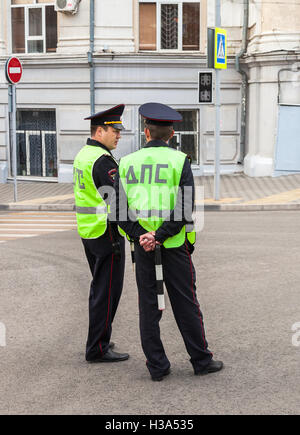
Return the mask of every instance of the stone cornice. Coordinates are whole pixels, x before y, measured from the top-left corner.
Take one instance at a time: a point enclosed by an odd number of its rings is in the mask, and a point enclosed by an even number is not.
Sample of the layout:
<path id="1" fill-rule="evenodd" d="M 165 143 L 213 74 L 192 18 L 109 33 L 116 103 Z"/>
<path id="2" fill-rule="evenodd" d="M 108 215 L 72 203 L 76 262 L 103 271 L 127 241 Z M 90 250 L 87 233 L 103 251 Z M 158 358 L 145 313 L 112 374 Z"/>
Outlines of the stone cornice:
<path id="1" fill-rule="evenodd" d="M 296 51 L 284 50 L 269 52 L 261 53 L 254 53 L 247 55 L 243 58 L 242 63 L 246 64 L 248 67 L 267 66 L 272 66 L 289 65 L 294 62 L 300 62 L 300 50 Z"/>
<path id="2" fill-rule="evenodd" d="M 150 68 L 159 66 L 190 67 L 193 65 L 200 68 L 206 68 L 206 64 L 207 60 L 206 55 L 195 53 L 186 54 L 170 53 L 167 54 L 157 53 L 94 53 L 93 58 L 95 66 L 111 63 L 113 61 L 115 65 L 120 65 L 131 66 L 135 65 L 139 66 L 144 65 Z M 64 54 L 57 53 L 53 54 L 46 54 L 42 55 L 38 54 L 34 55 L 30 54 L 18 54 L 17 56 L 24 66 L 37 67 L 58 68 L 70 66 L 75 67 L 84 67 L 88 62 L 88 58 L 87 54 Z M 228 63 L 230 66 L 234 66 L 235 60 L 235 56 L 228 56 Z M 9 55 L 0 55 L 0 65 L 5 63 Z"/>
<path id="3" fill-rule="evenodd" d="M 166 66 L 172 67 L 189 68 L 192 66 L 200 68 L 206 68 L 207 59 L 205 55 L 198 53 L 181 54 L 175 53 L 150 53 L 140 52 L 142 53 L 94 53 L 94 66 L 106 65 L 112 62 L 116 66 L 147 66 L 150 68 L 154 68 Z M 75 68 L 82 68 L 87 66 L 88 62 L 87 54 L 68 54 L 53 53 L 41 55 L 39 54 L 19 54 L 18 57 L 24 66 L 28 65 L 31 68 L 66 68 L 70 67 Z M 241 59 L 241 63 L 250 68 L 257 66 L 287 65 L 293 62 L 300 62 L 300 50 L 295 51 L 281 50 L 262 53 L 250 53 Z M 229 67 L 234 68 L 235 56 L 228 56 L 228 63 Z M 0 66 L 4 65 L 9 55 L 0 54 Z"/>

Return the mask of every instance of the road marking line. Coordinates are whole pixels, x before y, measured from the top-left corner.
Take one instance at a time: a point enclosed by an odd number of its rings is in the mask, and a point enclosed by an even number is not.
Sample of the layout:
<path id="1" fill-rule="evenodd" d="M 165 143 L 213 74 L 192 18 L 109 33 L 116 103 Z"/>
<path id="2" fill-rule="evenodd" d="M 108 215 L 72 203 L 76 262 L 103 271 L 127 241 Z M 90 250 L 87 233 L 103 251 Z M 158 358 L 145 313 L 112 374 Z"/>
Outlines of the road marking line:
<path id="1" fill-rule="evenodd" d="M 219 200 L 215 200 L 214 198 L 207 198 L 202 201 L 198 200 L 195 201 L 196 204 L 199 205 L 210 203 L 216 204 L 227 203 L 231 203 L 236 202 L 242 200 L 242 198 L 223 198 Z"/>
<path id="2" fill-rule="evenodd" d="M 26 205 L 44 203 L 52 202 L 70 199 L 74 199 L 74 194 L 64 194 L 66 195 L 61 195 L 55 196 L 45 197 L 28 200 L 20 201 L 14 203 L 10 203 L 10 204 L 15 205 Z"/>
<path id="3" fill-rule="evenodd" d="M 18 215 L 39 216 L 56 216 L 63 217 L 76 216 L 76 213 L 72 211 L 68 212 L 64 212 L 46 211 L 42 212 L 42 211 L 22 211 L 18 212 L 9 212 L 9 214 L 14 215 Z"/>
<path id="4" fill-rule="evenodd" d="M 27 216 L 21 217 L 23 216 L 17 217 L 12 217 L 8 216 L 4 217 L 5 216 L 0 216 L 0 222 L 9 220 L 10 221 L 14 222 L 27 221 L 34 221 L 40 222 L 38 221 L 45 222 L 76 222 L 76 219 L 72 218 L 67 218 L 63 219 L 55 217 L 48 217 L 50 218 L 42 217 L 33 217 Z"/>
<path id="5" fill-rule="evenodd" d="M 67 215 L 48 214 L 44 215 L 30 213 L 26 214 L 21 213 L 15 214 L 17 213 L 0 213 L 0 220 L 7 219 L 15 219 L 19 220 L 26 219 L 33 220 L 37 219 L 38 220 L 42 219 L 49 220 L 60 220 L 64 222 L 70 220 L 68 221 L 75 222 L 77 217 L 73 214 Z"/>
<path id="6" fill-rule="evenodd" d="M 61 229 L 63 228 L 57 229 L 49 229 L 41 228 L 36 229 L 22 228 L 13 228 L 11 229 L 7 228 L 3 228 L 3 230 L 8 231 L 25 231 L 34 232 L 32 231 L 41 232 L 57 232 L 66 231 L 70 231 L 70 229 Z M 1 231 L 2 231 L 0 227 L 0 238 L 2 234 Z"/>
<path id="7" fill-rule="evenodd" d="M 58 225 L 65 226 L 76 225 L 76 221 L 66 221 L 46 220 L 39 220 L 29 219 L 21 220 L 23 219 L 17 220 L 9 220 L 11 219 L 1 220 L 0 218 L 0 226 L 3 225 L 7 224 L 12 225 L 19 225 L 24 223 L 24 225 L 31 224 L 51 225 L 60 226 Z"/>
<path id="8" fill-rule="evenodd" d="M 21 220 L 25 219 L 34 220 L 50 220 L 69 221 L 76 221 L 76 217 L 74 216 L 57 216 L 53 215 L 47 216 L 27 215 L 17 215 L 19 216 L 11 215 L 0 215 L 0 219 L 14 219 Z"/>
<path id="9" fill-rule="evenodd" d="M 73 222 L 72 224 L 66 223 L 40 223 L 36 222 L 30 223 L 27 222 L 23 223 L 15 223 L 3 222 L 5 223 L 0 223 L 0 228 L 7 226 L 15 227 L 16 226 L 35 226 L 54 227 L 76 227 L 76 226 Z"/>
<path id="10" fill-rule="evenodd" d="M 26 234 L 0 234 L 0 237 L 3 238 L 3 237 L 6 238 L 15 238 L 30 237 L 34 237 L 38 235 L 39 234 L 28 234 L 30 235 Z M 4 242 L 3 240 L 2 242 Z"/>

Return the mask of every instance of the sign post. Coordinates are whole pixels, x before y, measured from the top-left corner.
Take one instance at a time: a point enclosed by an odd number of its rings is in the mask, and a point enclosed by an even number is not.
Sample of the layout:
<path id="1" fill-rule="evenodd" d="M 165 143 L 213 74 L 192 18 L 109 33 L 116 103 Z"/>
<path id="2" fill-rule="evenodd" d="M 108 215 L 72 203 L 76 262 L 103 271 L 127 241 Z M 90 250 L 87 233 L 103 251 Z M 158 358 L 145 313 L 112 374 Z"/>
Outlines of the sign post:
<path id="1" fill-rule="evenodd" d="M 219 201 L 220 197 L 220 124 L 221 118 L 220 114 L 221 110 L 221 94 L 220 73 L 220 69 L 227 69 L 227 37 L 226 30 L 220 29 L 221 21 L 221 11 L 220 0 L 216 0 L 216 25 L 215 29 L 214 50 L 214 67 L 216 71 L 216 88 L 215 111 L 215 166 L 214 189 L 214 199 Z"/>
<path id="2" fill-rule="evenodd" d="M 8 91 L 9 111 L 11 115 L 11 138 L 12 142 L 11 146 L 12 154 L 12 173 L 14 181 L 14 202 L 17 202 L 17 157 L 16 134 L 16 84 L 21 80 L 22 74 L 22 67 L 21 63 L 18 58 L 12 57 L 7 60 L 5 67 L 6 78 L 9 83 Z"/>

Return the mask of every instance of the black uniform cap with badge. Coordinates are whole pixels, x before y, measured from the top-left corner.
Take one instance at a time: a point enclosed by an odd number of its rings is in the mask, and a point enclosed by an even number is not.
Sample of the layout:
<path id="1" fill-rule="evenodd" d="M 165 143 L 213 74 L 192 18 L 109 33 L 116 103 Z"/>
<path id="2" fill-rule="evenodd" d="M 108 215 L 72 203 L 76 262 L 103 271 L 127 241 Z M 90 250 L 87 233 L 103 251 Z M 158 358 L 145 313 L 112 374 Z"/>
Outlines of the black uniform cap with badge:
<path id="1" fill-rule="evenodd" d="M 164 126 L 173 126 L 173 124 L 182 121 L 182 115 L 175 110 L 169 106 L 159 103 L 152 102 L 150 103 L 146 103 L 140 106 L 139 110 L 139 114 L 144 118 L 144 122 L 149 125 Z M 191 165 L 192 162 L 192 157 L 189 155 L 186 155 L 189 161 Z"/>
<path id="2" fill-rule="evenodd" d="M 125 128 L 122 123 L 121 119 L 125 106 L 124 104 L 121 104 L 101 112 L 99 112 L 86 118 L 83 119 L 92 121 L 91 122 L 91 126 L 110 126 L 116 129 L 121 130 L 125 130 Z"/>
<path id="3" fill-rule="evenodd" d="M 151 103 L 146 103 L 140 106 L 139 110 L 139 114 L 144 118 L 146 123 L 150 125 L 167 126 L 172 126 L 173 123 L 182 121 L 182 116 L 175 110 L 168 106 L 161 103 L 149 102 Z"/>

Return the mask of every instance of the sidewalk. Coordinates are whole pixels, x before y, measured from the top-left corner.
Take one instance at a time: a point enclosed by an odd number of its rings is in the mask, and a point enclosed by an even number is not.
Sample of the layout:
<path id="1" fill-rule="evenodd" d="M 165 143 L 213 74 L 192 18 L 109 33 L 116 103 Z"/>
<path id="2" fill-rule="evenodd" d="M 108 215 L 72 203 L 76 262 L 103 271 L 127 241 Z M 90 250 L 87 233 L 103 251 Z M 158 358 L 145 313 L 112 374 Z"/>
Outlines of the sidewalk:
<path id="1" fill-rule="evenodd" d="M 246 210 L 300 210 L 300 174 L 282 176 L 274 178 L 269 177 L 252 178 L 240 173 L 238 174 L 222 175 L 220 179 L 220 201 L 214 201 L 214 176 L 196 177 L 195 181 L 196 186 L 204 186 L 204 206 L 205 210 L 235 211 Z M 18 182 L 18 201 L 14 203 L 14 186 L 12 183 L 0 184 L 0 210 L 15 210 L 72 211 L 75 209 L 74 205 L 73 184 L 64 184 L 44 182 Z M 202 205 L 198 199 L 197 205 Z"/>

